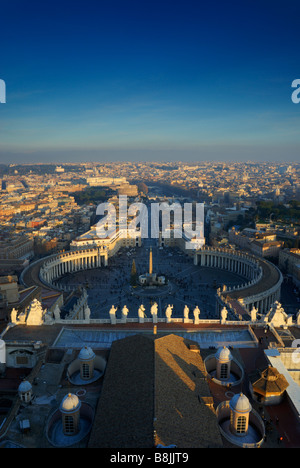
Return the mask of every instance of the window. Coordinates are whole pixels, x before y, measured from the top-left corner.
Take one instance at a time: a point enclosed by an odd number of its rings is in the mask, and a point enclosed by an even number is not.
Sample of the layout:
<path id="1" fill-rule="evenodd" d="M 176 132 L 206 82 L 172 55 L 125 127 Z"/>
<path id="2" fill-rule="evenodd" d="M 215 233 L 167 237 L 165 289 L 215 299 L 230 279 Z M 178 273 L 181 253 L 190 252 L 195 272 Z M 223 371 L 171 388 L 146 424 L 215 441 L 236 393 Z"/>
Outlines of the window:
<path id="1" fill-rule="evenodd" d="M 236 429 L 237 433 L 245 433 L 246 431 L 246 417 L 244 416 L 239 416 L 237 419 L 237 425 Z"/>
<path id="2" fill-rule="evenodd" d="M 82 377 L 86 379 L 89 379 L 90 377 L 90 369 L 88 364 L 84 363 L 82 365 Z"/>
<path id="3" fill-rule="evenodd" d="M 74 432 L 74 421 L 72 416 L 70 416 L 66 415 L 64 419 L 65 427 L 65 433 L 68 434 L 73 434 Z"/>
<path id="4" fill-rule="evenodd" d="M 220 374 L 220 378 L 222 379 L 226 379 L 228 375 L 228 364 L 221 364 Z"/>
<path id="5" fill-rule="evenodd" d="M 16 365 L 20 366 L 23 365 L 28 365 L 29 361 L 28 357 L 26 356 L 17 355 L 16 358 Z"/>
<path id="6" fill-rule="evenodd" d="M 25 401 L 26 402 L 27 397 L 27 393 L 21 393 L 20 397 L 22 401 Z"/>

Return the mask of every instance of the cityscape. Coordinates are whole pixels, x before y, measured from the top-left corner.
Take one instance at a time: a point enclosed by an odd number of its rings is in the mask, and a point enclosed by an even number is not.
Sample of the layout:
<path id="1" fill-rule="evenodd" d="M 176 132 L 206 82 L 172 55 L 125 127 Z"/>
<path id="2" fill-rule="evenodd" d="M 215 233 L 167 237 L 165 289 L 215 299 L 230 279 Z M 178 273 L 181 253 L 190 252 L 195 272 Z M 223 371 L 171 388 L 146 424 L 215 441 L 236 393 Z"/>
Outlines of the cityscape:
<path id="1" fill-rule="evenodd" d="M 294 163 L 150 163 L 106 163 L 1 165 L 1 241 L 0 245 L 1 293 L 1 445 L 9 447 L 68 447 L 134 448 L 175 447 L 181 449 L 216 447 L 299 447 L 299 363 L 297 352 L 300 322 L 300 164 Z M 105 237 L 97 237 L 97 226 L 106 216 L 97 215 L 99 205 L 107 201 L 118 210 L 120 197 L 125 197 L 128 205 L 127 226 L 135 216 L 130 206 L 149 206 L 153 203 L 170 205 L 168 228 L 162 229 L 163 209 L 158 220 L 158 236 L 141 236 L 141 220 L 137 219 L 134 233 L 117 223 L 116 231 Z M 183 231 L 176 237 L 172 209 L 188 204 L 204 204 L 203 237 L 187 238 Z M 244 425 L 231 429 L 230 402 L 240 396 L 238 407 L 249 408 Z M 180 407 L 185 415 L 173 432 L 171 422 Z M 130 394 L 124 406 L 123 380 Z M 170 387 L 165 374 L 172 383 L 167 401 L 163 389 Z M 236 420 L 245 413 L 233 410 Z M 156 363 L 155 373 L 150 369 L 153 358 Z M 139 402 L 137 391 L 147 395 Z M 205 435 L 202 429 L 202 417 L 205 421 Z"/>
<path id="2" fill-rule="evenodd" d="M 147 1 L 127 0 L 72 2 L 68 0 L 45 2 L 18 0 L 1 4 L 0 123 L 0 448 L 99 448 L 103 462 L 139 464 L 189 464 L 199 461 L 198 449 L 221 448 L 300 448 L 300 229 L 299 36 L 299 6 L 294 2 L 251 2 Z"/>

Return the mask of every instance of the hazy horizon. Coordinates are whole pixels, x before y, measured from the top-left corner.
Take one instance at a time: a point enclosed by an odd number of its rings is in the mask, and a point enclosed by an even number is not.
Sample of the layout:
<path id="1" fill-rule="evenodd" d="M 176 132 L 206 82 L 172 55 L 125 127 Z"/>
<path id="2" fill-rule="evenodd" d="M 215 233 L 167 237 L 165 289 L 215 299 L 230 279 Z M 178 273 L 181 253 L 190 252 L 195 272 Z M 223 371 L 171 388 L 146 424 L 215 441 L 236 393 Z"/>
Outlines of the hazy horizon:
<path id="1" fill-rule="evenodd" d="M 292 102 L 292 81 L 300 77 L 300 68 L 298 47 L 300 36 L 299 23 L 300 5 L 292 0 L 270 3 L 264 0 L 254 7 L 251 1 L 224 3 L 220 1 L 209 4 L 196 1 L 128 1 L 114 0 L 107 2 L 55 0 L 49 5 L 34 0 L 29 3 L 16 0 L 1 5 L 2 22 L 0 36 L 2 46 L 0 76 L 6 83 L 6 104 L 0 104 L 0 163 L 62 162 L 89 160 L 151 160 L 155 161 L 178 160 L 250 160 L 264 161 L 299 160 L 300 138 L 300 105 Z"/>

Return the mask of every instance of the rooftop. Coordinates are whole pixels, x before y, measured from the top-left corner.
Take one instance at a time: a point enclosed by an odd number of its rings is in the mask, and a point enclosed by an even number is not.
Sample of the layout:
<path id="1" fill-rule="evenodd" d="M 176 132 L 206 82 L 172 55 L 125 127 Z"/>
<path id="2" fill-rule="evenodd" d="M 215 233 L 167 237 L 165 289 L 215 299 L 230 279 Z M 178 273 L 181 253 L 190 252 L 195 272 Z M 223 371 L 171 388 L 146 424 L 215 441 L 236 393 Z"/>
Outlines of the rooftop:
<path id="1" fill-rule="evenodd" d="M 117 341 L 112 345 L 104 382 L 88 447 L 140 448 L 152 447 L 156 444 L 170 445 L 174 444 L 178 447 L 222 447 L 222 442 L 213 408 L 212 398 L 206 378 L 204 365 L 200 353 L 189 350 L 188 343 L 184 338 L 172 334 L 163 337 L 152 335 L 137 335 Z"/>
<path id="2" fill-rule="evenodd" d="M 91 330 L 91 325 L 65 326 L 56 324 L 49 326 L 14 326 L 4 336 L 7 343 L 27 343 L 41 340 L 45 347 L 45 357 L 42 365 L 35 375 L 33 389 L 35 397 L 31 405 L 20 408 L 5 437 L 0 432 L 0 443 L 19 444 L 27 447 L 49 447 L 49 442 L 45 440 L 44 429 L 48 417 L 68 393 L 76 393 L 82 403 L 90 403 L 96 411 L 91 435 L 81 443 L 81 447 L 138 448 L 154 447 L 154 443 L 181 447 L 227 447 L 229 443 L 221 438 L 214 410 L 220 402 L 230 399 L 241 392 L 250 398 L 247 377 L 256 369 L 267 368 L 268 360 L 264 351 L 272 343 L 282 346 L 270 329 L 265 333 L 262 327 L 252 327 L 252 334 L 261 339 L 254 347 L 240 347 L 239 342 L 230 349 L 236 359 L 240 361 L 245 370 L 245 381 L 231 388 L 221 387 L 206 377 L 203 361 L 212 349 L 202 348 L 197 342 L 177 333 L 192 331 L 211 331 L 212 327 L 208 325 L 194 326 L 187 324 L 158 324 L 157 334 L 153 334 L 153 324 L 121 324 L 115 327 L 114 332 L 129 331 L 135 326 L 135 333 L 111 342 L 109 349 L 95 349 L 95 353 L 107 358 L 106 371 L 100 382 L 88 385 L 82 393 L 82 388 L 74 387 L 66 378 L 66 367 L 78 354 L 83 345 L 84 333 Z M 263 447 L 277 447 L 277 435 L 284 435 L 284 447 L 300 447 L 300 430 L 299 421 L 289 400 L 285 398 L 282 404 L 265 409 L 265 416 L 273 431 L 268 431 Z M 33 369 L 7 369 L 5 378 L 1 379 L 2 397 L 16 395 L 19 384 L 26 375 L 30 382 Z M 78 341 L 69 346 L 58 347 L 58 338 L 64 331 L 78 332 Z M 27 418 L 31 423 L 31 430 L 26 434 L 20 432 L 19 421 Z M 111 332 L 111 325 L 94 325 L 94 331 Z M 229 326 L 221 325 L 213 327 L 221 332 L 227 330 Z M 299 386 L 294 383 L 293 391 L 299 395 Z M 280 418 L 279 425 L 275 424 L 276 415 Z M 251 401 L 252 406 L 259 409 L 255 402 Z"/>

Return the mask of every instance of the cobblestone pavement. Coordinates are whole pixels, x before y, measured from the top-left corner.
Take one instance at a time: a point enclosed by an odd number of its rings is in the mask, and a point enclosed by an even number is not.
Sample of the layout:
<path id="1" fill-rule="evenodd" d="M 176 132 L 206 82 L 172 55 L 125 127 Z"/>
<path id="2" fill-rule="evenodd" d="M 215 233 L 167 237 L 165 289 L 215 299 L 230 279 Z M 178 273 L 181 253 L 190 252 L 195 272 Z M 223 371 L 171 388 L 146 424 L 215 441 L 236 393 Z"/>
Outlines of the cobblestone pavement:
<path id="1" fill-rule="evenodd" d="M 121 249 L 114 257 L 110 258 L 108 267 L 95 269 L 69 274 L 59 280 L 61 284 L 75 287 L 80 284 L 85 286 L 89 297 L 88 301 L 92 318 L 109 318 L 109 310 L 112 305 L 118 307 L 117 318 L 121 318 L 121 309 L 126 304 L 129 310 L 128 318 L 137 318 L 138 307 L 143 303 L 146 309 L 146 316 L 150 317 L 151 302 L 157 301 L 158 305 L 158 317 L 165 318 L 165 310 L 168 304 L 174 305 L 172 316 L 182 318 L 185 305 L 190 308 L 190 318 L 193 318 L 192 311 L 198 305 L 201 311 L 200 318 L 216 319 L 216 301 L 215 296 L 217 286 L 225 284 L 229 286 L 242 283 L 243 278 L 235 274 L 214 268 L 207 268 L 193 265 L 193 258 L 191 258 L 174 248 L 173 249 L 153 247 L 153 271 L 166 277 L 172 286 L 172 293 L 162 294 L 159 289 L 150 297 L 135 297 L 130 290 L 130 276 L 133 259 L 135 262 L 138 275 L 148 272 L 149 264 L 149 248 L 139 247 L 132 249 Z"/>

